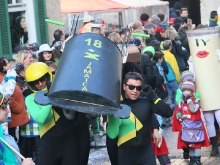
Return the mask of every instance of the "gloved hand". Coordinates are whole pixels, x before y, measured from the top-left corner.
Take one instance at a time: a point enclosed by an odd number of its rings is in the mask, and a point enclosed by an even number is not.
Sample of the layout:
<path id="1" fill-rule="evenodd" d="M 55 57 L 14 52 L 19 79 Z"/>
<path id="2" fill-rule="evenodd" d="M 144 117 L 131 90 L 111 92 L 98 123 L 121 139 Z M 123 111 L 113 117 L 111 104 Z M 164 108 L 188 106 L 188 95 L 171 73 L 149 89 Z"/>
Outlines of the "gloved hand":
<path id="1" fill-rule="evenodd" d="M 187 103 L 187 100 L 191 99 L 192 96 L 188 95 L 186 96 L 184 96 L 184 103 Z"/>
<path id="2" fill-rule="evenodd" d="M 180 122 L 178 123 L 182 123 L 183 122 L 183 118 L 181 116 L 176 119 Z"/>
<path id="3" fill-rule="evenodd" d="M 158 97 L 153 91 L 152 87 L 148 85 L 144 84 L 143 86 L 142 84 L 142 90 L 144 94 L 147 98 L 150 98 L 148 99 L 154 102 Z"/>

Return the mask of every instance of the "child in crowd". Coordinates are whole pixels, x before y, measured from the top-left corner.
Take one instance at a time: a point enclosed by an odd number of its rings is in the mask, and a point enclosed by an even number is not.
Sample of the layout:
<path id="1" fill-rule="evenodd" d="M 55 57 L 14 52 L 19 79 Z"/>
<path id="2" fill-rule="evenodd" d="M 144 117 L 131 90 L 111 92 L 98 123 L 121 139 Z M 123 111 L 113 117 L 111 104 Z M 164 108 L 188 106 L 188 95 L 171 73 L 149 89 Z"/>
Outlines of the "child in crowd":
<path id="1" fill-rule="evenodd" d="M 156 65 L 160 75 L 161 75 L 162 81 L 161 85 L 162 87 L 162 88 L 158 88 L 158 86 L 156 87 L 158 92 L 158 89 L 161 89 L 159 90 L 164 92 L 163 93 L 166 93 L 162 99 L 163 99 L 163 101 L 171 107 L 172 107 L 172 102 L 169 96 L 168 97 L 168 92 L 166 88 L 167 81 L 164 73 L 163 68 L 161 64 L 164 59 L 163 58 L 163 53 L 160 51 L 156 51 L 155 56 L 154 54 L 153 59 L 156 63 Z M 170 125 L 171 121 L 171 119 L 169 119 L 163 118 L 163 125 Z M 157 82 L 158 78 L 156 78 L 156 79 L 156 84 L 158 81 Z M 162 92 L 159 92 L 161 93 L 162 93 Z"/>
<path id="2" fill-rule="evenodd" d="M 189 148 L 190 164 L 193 165 L 201 165 L 201 147 L 206 147 L 210 146 L 209 140 L 205 128 L 202 118 L 202 112 L 200 109 L 199 99 L 195 97 L 195 92 L 194 94 L 195 88 L 193 82 L 189 81 L 184 81 L 180 86 L 180 87 L 182 94 L 181 100 L 177 106 L 176 107 L 176 113 L 174 117 L 175 119 L 173 124 L 175 125 L 178 121 L 179 130 L 178 141 L 178 149 L 187 148 Z"/>
<path id="3" fill-rule="evenodd" d="M 51 71 L 51 72 L 53 76 L 53 78 L 54 78 L 57 68 L 57 66 L 54 62 L 50 61 L 47 61 L 45 62 Z"/>
<path id="4" fill-rule="evenodd" d="M 30 119 L 30 121 L 29 122 L 19 127 L 19 140 L 18 144 L 20 149 L 21 154 L 26 157 L 33 157 L 34 162 L 38 165 L 39 163 L 40 165 L 40 155 L 39 157 L 40 151 L 40 140 L 38 124 L 33 120 L 28 111 L 28 115 Z M 25 65 L 22 63 L 16 63 L 15 67 L 14 67 L 17 74 L 16 81 L 19 85 L 24 97 L 24 98 L 29 95 L 33 93 L 29 88 L 27 83 L 25 80 Z"/>
<path id="5" fill-rule="evenodd" d="M 168 155 L 169 153 L 167 145 L 165 139 L 162 135 L 162 131 L 164 131 L 160 128 L 159 127 L 159 131 L 156 131 L 160 134 L 159 135 L 161 138 L 160 142 L 157 145 L 154 141 L 154 138 L 152 137 L 152 140 L 151 139 L 153 149 L 154 151 L 155 156 L 157 156 L 157 158 L 159 161 L 161 165 L 170 165 L 170 160 Z M 161 116 L 156 114 L 155 115 L 161 128 L 163 121 L 163 120 Z M 158 130 L 156 129 L 154 129 L 154 132 L 151 129 L 151 132 L 152 136 L 153 136 L 152 132 L 153 133 L 155 133 L 155 130 Z M 153 122 L 152 125 L 153 127 Z"/>
<path id="6" fill-rule="evenodd" d="M 181 76 L 181 80 L 180 84 L 184 83 L 185 81 L 189 81 L 194 82 L 194 75 L 191 71 L 185 70 L 187 71 L 182 72 Z M 180 88 L 178 88 L 176 92 L 175 100 L 176 104 L 176 105 L 179 105 L 182 100 L 182 92 Z M 173 122 L 176 124 L 172 124 L 172 131 L 174 132 L 178 132 L 180 127 L 180 123 L 178 122 L 176 122 L 176 118 L 174 117 L 173 120 Z M 189 159 L 189 148 L 187 147 L 188 148 L 183 148 L 183 158 L 185 159 Z M 195 89 L 194 91 L 196 94 L 196 98 L 199 99 L 200 99 L 200 93 L 199 91 Z M 173 116 L 177 116 L 176 115 L 177 111 L 178 107 L 177 109 L 178 106 L 177 106 L 176 107 L 174 111 Z"/>
<path id="7" fill-rule="evenodd" d="M 162 51 L 164 55 L 164 59 L 166 60 L 166 63 L 168 67 L 169 72 L 166 75 L 167 84 L 166 85 L 168 93 L 169 96 L 172 101 L 173 107 L 174 109 L 175 107 L 175 99 L 176 91 L 178 88 L 179 87 L 178 84 L 180 81 L 180 73 L 179 69 L 175 56 L 171 53 L 172 47 L 172 41 L 170 40 L 165 40 L 163 43 L 163 45 L 164 51 Z"/>
<path id="8" fill-rule="evenodd" d="M 0 140 L 0 164 L 5 165 L 7 164 L 8 165 L 10 164 L 17 165 L 21 164 L 21 160 L 19 160 L 18 156 L 13 153 L 13 151 L 6 146 L 5 143 L 2 142 L 2 140 Z M 4 96 L 1 92 L 0 94 L 0 124 L 5 123 L 7 119 L 9 111 L 7 107 L 8 107 L 10 100 L 10 98 L 6 96 Z M 17 144 L 12 137 L 10 139 L 9 135 L 5 135 L 3 132 L 2 126 L 0 125 L 0 137 L 4 140 L 9 143 L 9 145 L 14 146 L 14 148 L 19 152 Z M 31 158 L 27 158 L 23 160 L 22 165 L 35 165 Z M 9 142 L 10 140 L 10 143 Z"/>

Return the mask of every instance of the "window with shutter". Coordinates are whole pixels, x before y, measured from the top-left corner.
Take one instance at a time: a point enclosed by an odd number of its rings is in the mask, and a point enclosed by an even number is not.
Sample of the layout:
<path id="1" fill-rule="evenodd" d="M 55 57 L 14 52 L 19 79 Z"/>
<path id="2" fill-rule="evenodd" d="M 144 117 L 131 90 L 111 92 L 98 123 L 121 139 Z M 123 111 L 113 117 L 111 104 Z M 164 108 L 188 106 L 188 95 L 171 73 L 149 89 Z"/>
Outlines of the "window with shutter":
<path id="1" fill-rule="evenodd" d="M 48 34 L 48 27 L 46 21 L 45 23 L 46 16 L 47 18 L 46 13 L 46 5 L 45 0 L 39 0 L 35 1 L 37 0 L 34 1 L 35 11 L 36 20 L 37 38 L 38 42 L 40 45 L 45 43 L 49 43 Z"/>
<path id="2" fill-rule="evenodd" d="M 8 5 L 7 0 L 0 0 L 0 56 L 2 56 L 6 58 L 7 59 L 11 59 L 12 57 L 11 39 L 10 30 L 9 20 Z"/>

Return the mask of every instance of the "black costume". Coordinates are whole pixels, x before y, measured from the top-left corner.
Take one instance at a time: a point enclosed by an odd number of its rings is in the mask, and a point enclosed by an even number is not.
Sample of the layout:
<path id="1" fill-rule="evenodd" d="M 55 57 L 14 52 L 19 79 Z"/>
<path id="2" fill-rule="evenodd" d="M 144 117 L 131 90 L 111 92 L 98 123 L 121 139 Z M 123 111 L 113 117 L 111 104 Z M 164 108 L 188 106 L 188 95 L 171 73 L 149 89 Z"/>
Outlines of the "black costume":
<path id="1" fill-rule="evenodd" d="M 126 104 L 131 107 L 131 111 L 134 116 L 134 119 L 132 119 L 132 114 L 129 119 L 124 119 L 120 121 L 117 121 L 118 119 L 111 117 L 108 124 L 107 131 L 108 136 L 107 139 L 107 146 L 109 155 L 113 165 L 119 164 L 120 165 L 135 165 L 139 164 L 144 165 L 156 165 L 155 157 L 153 149 L 151 143 L 151 137 L 150 133 L 152 113 L 156 113 L 164 117 L 168 117 L 172 116 L 172 111 L 169 106 L 160 100 L 155 104 L 150 101 L 146 98 L 139 97 L 138 99 L 133 101 L 128 99 L 124 99 L 123 104 Z M 133 127 L 132 124 L 134 124 L 134 130 L 129 130 Z M 119 132 L 113 132 L 117 130 L 119 126 Z M 118 126 L 117 122 L 122 122 Z M 129 137 L 125 137 L 129 134 Z M 133 120 L 135 122 L 130 122 Z M 118 146 L 115 144 L 118 143 Z M 118 162 L 115 160 L 118 159 Z M 132 136 L 132 138 L 128 138 Z"/>

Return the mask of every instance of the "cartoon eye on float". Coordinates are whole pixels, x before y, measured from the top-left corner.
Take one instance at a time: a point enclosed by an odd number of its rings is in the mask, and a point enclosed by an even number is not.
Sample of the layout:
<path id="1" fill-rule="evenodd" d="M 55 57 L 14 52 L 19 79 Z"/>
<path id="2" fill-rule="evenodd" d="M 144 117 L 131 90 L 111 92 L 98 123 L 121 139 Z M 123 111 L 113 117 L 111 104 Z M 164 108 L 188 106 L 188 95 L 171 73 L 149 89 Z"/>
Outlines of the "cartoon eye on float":
<path id="1" fill-rule="evenodd" d="M 198 47 L 199 46 L 199 42 L 197 38 L 196 40 L 196 46 Z"/>
<path id="2" fill-rule="evenodd" d="M 205 47 L 206 45 L 206 43 L 210 40 L 205 41 L 202 39 L 201 39 Z"/>

